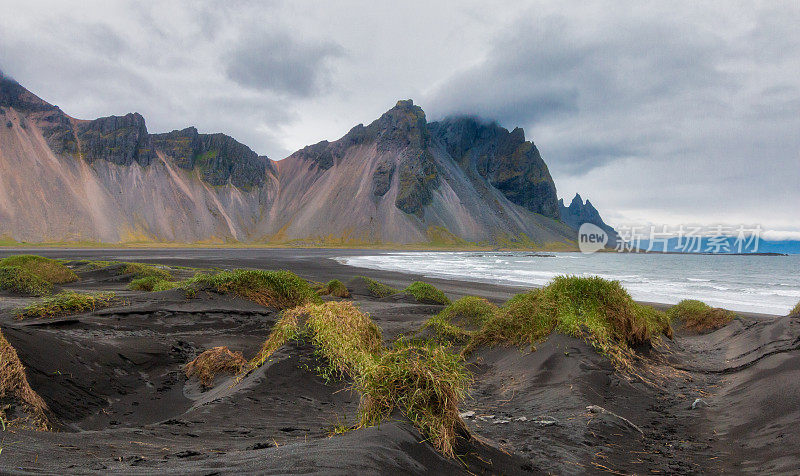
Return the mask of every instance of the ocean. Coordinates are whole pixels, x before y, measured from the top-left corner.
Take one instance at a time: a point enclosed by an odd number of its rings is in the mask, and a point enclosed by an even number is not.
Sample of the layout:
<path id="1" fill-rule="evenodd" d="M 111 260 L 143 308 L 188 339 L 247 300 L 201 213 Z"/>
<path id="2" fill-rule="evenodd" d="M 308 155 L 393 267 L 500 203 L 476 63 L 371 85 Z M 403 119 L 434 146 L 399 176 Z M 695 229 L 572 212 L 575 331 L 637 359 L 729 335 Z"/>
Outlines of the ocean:
<path id="1" fill-rule="evenodd" d="M 393 252 L 335 258 L 341 264 L 381 270 L 413 272 L 424 276 L 503 284 L 542 286 L 558 275 L 600 276 L 607 279 L 619 280 L 635 300 L 672 304 L 684 299 L 699 299 L 710 305 L 738 311 L 785 315 L 800 301 L 800 255 L 777 256 L 605 253 L 586 254 L 576 253 L 490 252 Z"/>

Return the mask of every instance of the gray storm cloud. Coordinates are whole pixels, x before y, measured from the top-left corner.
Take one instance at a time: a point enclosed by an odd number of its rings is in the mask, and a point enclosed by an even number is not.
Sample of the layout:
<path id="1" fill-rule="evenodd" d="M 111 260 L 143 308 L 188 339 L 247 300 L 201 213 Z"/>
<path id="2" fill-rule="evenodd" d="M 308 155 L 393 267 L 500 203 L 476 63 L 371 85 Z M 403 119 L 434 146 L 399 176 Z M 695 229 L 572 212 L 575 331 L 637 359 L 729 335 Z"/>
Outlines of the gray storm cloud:
<path id="1" fill-rule="evenodd" d="M 315 44 L 305 44 L 294 41 L 289 33 L 271 34 L 255 35 L 243 37 L 225 58 L 226 72 L 229 78 L 244 86 L 278 92 L 283 92 L 295 96 L 307 97 L 318 92 L 321 87 L 327 85 L 330 72 L 328 60 L 343 55 L 343 49 L 337 44 L 330 42 Z"/>

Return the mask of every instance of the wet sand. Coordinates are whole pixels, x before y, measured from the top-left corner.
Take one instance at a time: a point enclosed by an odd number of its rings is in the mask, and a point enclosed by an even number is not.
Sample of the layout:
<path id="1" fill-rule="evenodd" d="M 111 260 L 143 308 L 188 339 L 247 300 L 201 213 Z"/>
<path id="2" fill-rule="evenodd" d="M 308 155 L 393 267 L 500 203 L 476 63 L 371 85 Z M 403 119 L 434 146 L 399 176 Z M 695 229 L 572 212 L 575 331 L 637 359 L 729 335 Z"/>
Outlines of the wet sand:
<path id="1" fill-rule="evenodd" d="M 745 314 L 722 329 L 706 335 L 677 334 L 674 340 L 642 354 L 635 375 L 618 373 L 607 360 L 578 339 L 554 335 L 532 352 L 526 349 L 500 348 L 480 350 L 469 361 L 476 378 L 469 398 L 461 407 L 474 438 L 461 444 L 459 461 L 442 458 L 402 416 L 381 426 L 328 437 L 335 425 L 354 422 L 359 399 L 342 382 L 327 384 L 307 368 L 314 366 L 311 350 L 293 344 L 279 351 L 273 360 L 233 387 L 229 378 L 218 378 L 213 389 L 205 391 L 184 376 L 182 366 L 209 347 L 224 345 L 249 357 L 256 353 L 279 313 L 233 296 L 203 293 L 190 300 L 179 290 L 151 293 L 126 291 L 127 282 L 105 271 L 82 273 L 81 280 L 66 287 L 81 290 L 116 290 L 130 304 L 62 319 L 15 321 L 9 311 L 27 299 L 0 294 L 0 326 L 26 367 L 31 386 L 44 398 L 59 423 L 58 433 L 19 430 L 3 433 L 0 472 L 165 474 L 251 473 L 256 474 L 316 473 L 519 474 L 687 474 L 728 472 L 795 473 L 800 469 L 800 436 L 794 427 L 800 419 L 800 318 Z M 360 252 L 354 250 L 176 249 L 159 250 L 37 249 L 23 252 L 68 259 L 109 259 L 208 268 L 288 269 L 309 280 L 324 281 L 366 275 L 400 288 L 421 277 L 408 274 L 351 268 L 328 258 Z M 442 307 L 355 295 L 352 299 L 381 326 L 386 341 L 413 332 Z M 426 278 L 453 298 L 473 294 L 501 303 L 524 288 Z M 4 248 L 0 257 L 18 252 Z"/>

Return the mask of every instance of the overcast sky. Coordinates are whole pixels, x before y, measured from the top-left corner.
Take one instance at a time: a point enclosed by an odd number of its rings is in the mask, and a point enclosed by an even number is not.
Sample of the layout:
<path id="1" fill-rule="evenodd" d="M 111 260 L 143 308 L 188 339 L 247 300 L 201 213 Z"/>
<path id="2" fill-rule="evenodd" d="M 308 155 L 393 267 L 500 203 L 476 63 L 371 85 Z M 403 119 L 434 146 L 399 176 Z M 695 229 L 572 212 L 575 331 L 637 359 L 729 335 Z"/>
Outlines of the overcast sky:
<path id="1" fill-rule="evenodd" d="M 307 144 L 339 138 L 355 124 L 371 122 L 401 98 L 413 98 L 433 121 L 454 113 L 477 114 L 511 128 L 520 125 L 539 148 L 554 177 L 559 195 L 569 201 L 576 191 L 593 202 L 611 224 L 758 224 L 800 239 L 800 1 L 578 2 L 298 2 L 53 2 L 0 0 L 0 70 L 74 117 L 88 118 L 139 111 L 153 133 L 194 125 L 203 132 L 224 132 L 276 160 Z"/>

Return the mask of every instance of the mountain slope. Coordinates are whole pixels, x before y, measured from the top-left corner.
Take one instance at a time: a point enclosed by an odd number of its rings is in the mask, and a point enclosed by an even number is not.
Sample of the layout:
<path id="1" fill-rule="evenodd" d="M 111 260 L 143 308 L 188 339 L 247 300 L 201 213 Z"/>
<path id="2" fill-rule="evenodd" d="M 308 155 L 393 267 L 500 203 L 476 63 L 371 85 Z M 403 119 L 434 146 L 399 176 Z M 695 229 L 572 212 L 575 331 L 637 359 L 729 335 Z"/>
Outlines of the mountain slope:
<path id="1" fill-rule="evenodd" d="M 324 141 L 302 149 L 276 163 L 223 134 L 201 134 L 193 127 L 160 134 L 148 133 L 144 118 L 136 113 L 87 121 L 72 118 L 0 73 L 0 236 L 19 241 L 97 241 L 104 242 L 157 241 L 195 242 L 200 241 L 363 243 L 477 242 L 539 244 L 572 242 L 574 231 L 561 222 L 554 183 L 536 147 L 525 139 L 521 129 L 510 131 L 466 116 L 428 123 L 421 108 L 404 100 L 368 126 L 358 125 L 336 142 Z"/>
<path id="2" fill-rule="evenodd" d="M 324 141 L 300 150 L 278 163 L 281 186 L 272 225 L 281 229 L 290 236 L 332 236 L 367 242 L 420 242 L 457 237 L 469 241 L 497 241 L 503 238 L 526 238 L 540 242 L 567 241 L 572 231 L 555 219 L 558 212 L 554 186 L 546 167 L 537 152 L 531 163 L 514 164 L 519 170 L 505 164 L 518 149 L 535 150 L 534 146 L 518 134 L 516 138 L 503 140 L 514 143 L 514 147 L 498 148 L 491 135 L 460 138 L 458 130 L 460 125 L 489 130 L 496 136 L 513 135 L 495 125 L 485 126 L 470 118 L 462 118 L 442 123 L 426 123 L 424 111 L 409 100 L 401 102 L 367 127 L 360 124 L 336 142 Z M 526 178 L 534 174 L 533 169 L 538 170 L 541 192 Z M 455 159 L 451 152 L 455 141 L 465 144 Z M 503 185 L 505 190 L 494 186 L 493 182 Z M 521 203 L 510 202 L 509 196 Z"/>

